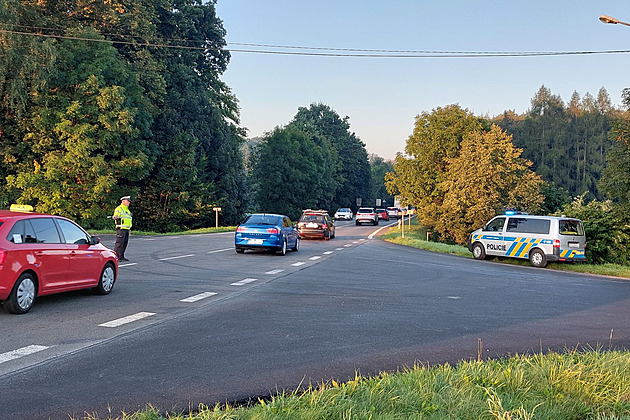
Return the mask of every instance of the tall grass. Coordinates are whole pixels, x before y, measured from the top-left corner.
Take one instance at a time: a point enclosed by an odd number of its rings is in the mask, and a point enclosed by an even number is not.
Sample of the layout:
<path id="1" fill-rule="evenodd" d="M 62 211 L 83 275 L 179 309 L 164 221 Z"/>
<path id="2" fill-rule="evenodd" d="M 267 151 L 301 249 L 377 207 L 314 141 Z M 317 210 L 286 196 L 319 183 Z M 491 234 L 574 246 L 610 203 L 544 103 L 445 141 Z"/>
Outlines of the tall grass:
<path id="1" fill-rule="evenodd" d="M 521 355 L 496 360 L 476 361 L 462 361 L 457 366 L 445 365 L 433 367 L 419 365 L 393 373 L 384 373 L 368 379 L 357 375 L 347 382 L 339 383 L 334 381 L 292 392 L 285 392 L 247 407 L 234 407 L 229 405 L 201 406 L 197 412 L 162 415 L 154 408 L 120 418 L 132 420 L 193 420 L 340 419 L 372 419 L 387 420 L 410 419 L 495 419 L 500 420 L 551 419 L 555 420 L 590 419 L 630 419 L 630 352 L 596 350 L 583 352 L 575 350 L 564 353 Z"/>

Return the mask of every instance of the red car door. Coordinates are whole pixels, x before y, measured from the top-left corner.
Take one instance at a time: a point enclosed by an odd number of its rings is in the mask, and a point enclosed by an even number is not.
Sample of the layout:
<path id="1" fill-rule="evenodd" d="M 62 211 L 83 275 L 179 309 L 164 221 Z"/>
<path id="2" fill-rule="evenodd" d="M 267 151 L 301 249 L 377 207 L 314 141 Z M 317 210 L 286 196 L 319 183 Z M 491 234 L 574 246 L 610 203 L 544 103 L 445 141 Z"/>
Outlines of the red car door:
<path id="1" fill-rule="evenodd" d="M 89 242 L 89 236 L 84 230 L 74 223 L 68 220 L 59 218 L 54 218 L 61 231 L 66 246 L 69 252 L 68 271 L 68 278 L 71 278 L 73 286 L 83 287 L 97 284 L 103 264 L 99 252 L 93 250 Z"/>
<path id="2" fill-rule="evenodd" d="M 25 220 L 27 232 L 26 237 L 28 241 L 24 244 L 22 249 L 30 255 L 27 259 L 34 266 L 39 277 L 40 289 L 41 293 L 48 293 L 57 290 L 66 288 L 69 283 L 72 283 L 73 279 L 68 276 L 68 267 L 70 256 L 68 247 L 62 243 L 56 225 L 51 217 L 34 217 Z"/>

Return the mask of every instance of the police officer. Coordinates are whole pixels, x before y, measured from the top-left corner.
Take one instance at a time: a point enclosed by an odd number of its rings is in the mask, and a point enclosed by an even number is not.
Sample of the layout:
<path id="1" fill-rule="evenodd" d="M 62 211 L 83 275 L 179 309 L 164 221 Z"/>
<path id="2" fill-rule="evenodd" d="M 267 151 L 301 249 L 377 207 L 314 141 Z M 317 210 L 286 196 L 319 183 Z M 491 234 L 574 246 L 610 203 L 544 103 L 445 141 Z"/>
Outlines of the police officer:
<path id="1" fill-rule="evenodd" d="M 116 224 L 116 240 L 114 250 L 117 254 L 119 258 L 119 261 L 124 262 L 129 261 L 124 255 L 128 243 L 130 230 L 132 226 L 132 214 L 129 210 L 129 206 L 131 202 L 130 196 L 124 196 L 120 198 L 121 204 L 114 210 L 113 218 Z"/>

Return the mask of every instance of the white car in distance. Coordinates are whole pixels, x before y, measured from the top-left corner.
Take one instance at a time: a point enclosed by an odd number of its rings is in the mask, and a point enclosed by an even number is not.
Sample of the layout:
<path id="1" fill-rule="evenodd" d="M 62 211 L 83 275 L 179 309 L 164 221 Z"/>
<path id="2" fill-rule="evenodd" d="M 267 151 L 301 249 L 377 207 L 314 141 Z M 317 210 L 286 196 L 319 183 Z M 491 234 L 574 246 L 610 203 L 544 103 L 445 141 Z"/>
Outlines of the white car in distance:
<path id="1" fill-rule="evenodd" d="M 353 220 L 353 213 L 351 209 L 349 208 L 339 208 L 334 215 L 335 220 Z"/>

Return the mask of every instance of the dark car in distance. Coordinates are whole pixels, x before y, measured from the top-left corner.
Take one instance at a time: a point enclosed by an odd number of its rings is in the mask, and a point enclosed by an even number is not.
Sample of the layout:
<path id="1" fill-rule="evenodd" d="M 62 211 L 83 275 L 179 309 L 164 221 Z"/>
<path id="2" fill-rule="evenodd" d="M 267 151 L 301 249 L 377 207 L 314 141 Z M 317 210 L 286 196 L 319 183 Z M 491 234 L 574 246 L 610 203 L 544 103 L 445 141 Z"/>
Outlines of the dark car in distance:
<path id="1" fill-rule="evenodd" d="M 333 221 L 326 210 L 310 210 L 304 210 L 298 222 L 298 231 L 301 238 L 321 238 L 328 240 L 335 237 L 335 226 Z"/>

